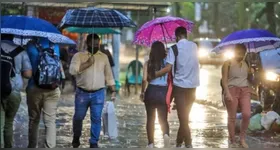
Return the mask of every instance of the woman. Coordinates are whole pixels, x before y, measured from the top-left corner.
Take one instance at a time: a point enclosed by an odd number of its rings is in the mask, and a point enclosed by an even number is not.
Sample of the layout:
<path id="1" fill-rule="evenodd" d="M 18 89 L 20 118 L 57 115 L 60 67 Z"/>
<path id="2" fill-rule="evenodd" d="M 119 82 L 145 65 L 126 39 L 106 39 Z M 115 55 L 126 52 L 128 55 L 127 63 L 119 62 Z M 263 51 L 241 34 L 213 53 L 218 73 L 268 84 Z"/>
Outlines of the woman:
<path id="1" fill-rule="evenodd" d="M 163 76 L 164 77 L 155 78 L 155 72 L 159 70 L 164 67 L 166 62 L 165 63 L 166 52 L 164 44 L 158 41 L 152 44 L 151 51 L 149 57 L 149 59 L 147 63 L 145 63 L 144 68 L 142 88 L 141 100 L 144 101 L 146 109 L 147 115 L 147 123 L 146 127 L 148 139 L 148 148 L 153 148 L 154 146 L 154 130 L 156 110 L 157 110 L 160 125 L 163 133 L 164 143 L 164 147 L 169 147 L 170 142 L 169 133 L 169 125 L 167 120 L 168 110 L 166 102 L 167 84 L 167 75 Z M 152 79 L 148 85 L 147 90 L 146 87 L 147 83 L 147 78 L 148 76 Z"/>
<path id="2" fill-rule="evenodd" d="M 246 53 L 246 48 L 243 44 L 239 44 L 235 46 L 235 58 L 231 60 L 225 62 L 222 68 L 222 84 L 224 91 L 225 104 L 227 109 L 228 115 L 228 123 L 229 141 L 229 145 L 232 149 L 240 145 L 244 148 L 249 148 L 245 140 L 245 135 L 249 124 L 251 112 L 251 106 L 250 102 L 251 96 L 248 78 L 249 68 L 247 64 L 244 60 L 244 57 Z M 240 132 L 240 142 L 241 143 L 237 144 L 235 138 L 235 128 L 236 114 L 238 106 L 242 109 L 242 122 Z"/>

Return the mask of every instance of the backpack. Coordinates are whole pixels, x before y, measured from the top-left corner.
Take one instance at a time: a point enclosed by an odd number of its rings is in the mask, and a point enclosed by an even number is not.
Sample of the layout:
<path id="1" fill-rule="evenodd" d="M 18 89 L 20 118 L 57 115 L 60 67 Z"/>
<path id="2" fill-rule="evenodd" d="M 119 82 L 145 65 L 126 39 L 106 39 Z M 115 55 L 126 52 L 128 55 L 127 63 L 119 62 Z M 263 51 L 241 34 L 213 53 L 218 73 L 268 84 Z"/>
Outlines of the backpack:
<path id="1" fill-rule="evenodd" d="M 1 100 L 5 99 L 6 98 L 10 95 L 12 91 L 12 87 L 10 79 L 14 77 L 15 77 L 16 73 L 15 72 L 15 65 L 14 58 L 25 49 L 21 48 L 23 47 L 18 47 L 14 50 L 8 53 L 7 53 L 1 48 Z"/>
<path id="2" fill-rule="evenodd" d="M 174 73 L 172 76 L 172 71 L 168 73 L 168 89 L 166 97 L 166 102 L 168 106 L 168 110 L 170 113 L 170 104 L 172 103 L 174 96 L 172 93 L 173 87 L 173 79 L 174 79 L 177 68 L 176 66 L 178 53 L 178 48 L 176 44 L 172 45 L 174 46 L 171 46 L 172 49 L 175 57 L 175 61 L 173 66 L 174 68 Z"/>
<path id="3" fill-rule="evenodd" d="M 177 63 L 178 49 L 177 44 L 175 44 L 171 46 L 172 49 L 175 57 L 174 68 L 174 73 L 173 77 L 174 79 L 175 75 L 177 68 Z"/>
<path id="4" fill-rule="evenodd" d="M 34 73 L 34 79 L 35 83 L 39 88 L 53 90 L 57 88 L 61 83 L 62 78 L 60 58 L 56 55 L 55 56 L 54 50 L 55 49 L 51 48 L 51 42 L 49 47 L 43 49 L 41 45 L 37 42 L 34 42 L 35 46 L 37 49 L 39 53 L 39 61 L 37 69 Z"/>

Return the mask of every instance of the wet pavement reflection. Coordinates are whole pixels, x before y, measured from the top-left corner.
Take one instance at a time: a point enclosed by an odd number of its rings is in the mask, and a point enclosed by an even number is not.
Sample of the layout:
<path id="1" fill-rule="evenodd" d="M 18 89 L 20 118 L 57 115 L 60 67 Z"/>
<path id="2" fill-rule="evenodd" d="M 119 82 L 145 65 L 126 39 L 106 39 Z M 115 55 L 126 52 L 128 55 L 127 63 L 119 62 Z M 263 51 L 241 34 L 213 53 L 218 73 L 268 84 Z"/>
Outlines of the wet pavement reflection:
<path id="1" fill-rule="evenodd" d="M 144 104 L 139 100 L 138 95 L 133 95 L 129 97 L 125 97 L 122 90 L 119 99 L 115 102 L 116 106 L 116 113 L 118 120 L 119 137 L 114 140 L 110 140 L 104 137 L 103 132 L 101 132 L 100 148 L 145 148 L 147 144 L 147 138 L 145 126 L 146 126 L 146 114 Z M 227 120 L 227 115 L 225 110 L 219 109 L 209 106 L 197 103 L 194 103 L 190 116 L 190 125 L 192 133 L 193 145 L 196 148 L 228 148 L 228 142 L 227 138 L 228 136 L 226 124 Z M 71 147 L 72 135 L 72 118 L 74 111 L 74 98 L 73 94 L 63 95 L 59 103 L 57 118 L 57 148 L 67 148 Z M 201 69 L 201 85 L 197 91 L 197 95 L 198 101 L 210 101 L 219 104 L 221 103 L 219 84 L 220 76 L 220 69 L 215 69 L 206 67 Z M 15 130 L 15 147 L 22 148 L 27 147 L 28 141 L 28 115 L 25 96 L 23 93 L 23 99 L 18 113 L 17 114 L 14 126 Z M 175 141 L 179 124 L 176 110 L 172 110 L 171 114 L 169 114 L 171 145 L 175 145 Z M 81 148 L 89 148 L 90 124 L 90 115 L 88 111 L 88 114 L 84 121 L 83 128 L 83 132 L 81 140 Z M 163 143 L 162 134 L 158 120 L 156 118 L 155 133 L 155 146 L 159 148 L 163 147 Z M 248 140 L 249 146 L 257 148 L 270 147 L 251 138 Z M 40 125 L 39 147 L 43 147 L 44 139 L 44 126 L 42 121 Z"/>

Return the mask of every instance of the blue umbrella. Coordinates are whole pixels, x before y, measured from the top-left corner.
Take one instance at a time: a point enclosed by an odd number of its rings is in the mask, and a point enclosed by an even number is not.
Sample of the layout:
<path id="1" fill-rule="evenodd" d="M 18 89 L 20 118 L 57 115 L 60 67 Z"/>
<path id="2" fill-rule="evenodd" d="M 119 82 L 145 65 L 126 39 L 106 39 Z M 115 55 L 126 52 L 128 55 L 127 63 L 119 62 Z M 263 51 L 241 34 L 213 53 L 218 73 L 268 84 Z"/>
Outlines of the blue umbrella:
<path id="1" fill-rule="evenodd" d="M 75 42 L 69 38 L 63 35 L 59 32 L 57 28 L 50 23 L 42 19 L 37 18 L 33 17 L 21 16 L 2 16 L 1 19 L 1 34 L 11 34 L 16 35 L 16 39 L 20 39 L 24 42 L 21 44 L 25 44 L 34 37 L 39 37 L 46 38 L 52 42 L 54 43 L 65 44 L 75 44 Z"/>
<path id="2" fill-rule="evenodd" d="M 108 27 L 114 28 L 119 27 L 136 27 L 136 26 L 132 20 L 123 14 L 116 10 L 111 9 L 97 8 L 81 8 L 79 9 L 71 9 L 67 11 L 61 22 L 59 26 L 61 28 L 70 27 L 97 27 L 101 28 Z"/>
<path id="3" fill-rule="evenodd" d="M 257 53 L 266 50 L 275 49 L 279 47 L 280 45 L 280 38 L 266 30 L 256 29 L 249 29 L 247 30 L 241 30 L 233 33 L 229 35 L 222 39 L 222 40 L 213 50 L 213 52 L 217 52 L 217 53 L 222 51 L 225 50 L 226 47 L 234 46 L 236 44 L 243 44 L 247 47 L 249 52 L 253 52 Z"/>

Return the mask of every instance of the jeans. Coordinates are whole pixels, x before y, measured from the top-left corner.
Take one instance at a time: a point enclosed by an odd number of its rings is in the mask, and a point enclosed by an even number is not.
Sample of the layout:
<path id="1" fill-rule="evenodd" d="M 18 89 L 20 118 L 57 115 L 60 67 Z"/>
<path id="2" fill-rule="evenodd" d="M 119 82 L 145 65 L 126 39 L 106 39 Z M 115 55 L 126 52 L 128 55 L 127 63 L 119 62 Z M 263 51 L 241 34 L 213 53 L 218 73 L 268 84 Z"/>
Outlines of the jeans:
<path id="1" fill-rule="evenodd" d="M 250 103 L 251 97 L 250 88 L 248 87 L 242 87 L 244 88 L 238 87 L 230 87 L 229 90 L 233 99 L 233 101 L 231 101 L 225 100 L 225 102 L 228 114 L 228 123 L 229 139 L 231 142 L 235 142 L 235 128 L 236 114 L 238 106 L 240 106 L 242 113 L 242 122 L 240 132 L 240 140 L 245 140 L 245 135 L 249 125 L 251 113 L 251 101 Z"/>
<path id="2" fill-rule="evenodd" d="M 90 144 L 96 144 L 98 143 L 101 129 L 101 120 L 102 110 L 104 105 L 105 93 L 104 89 L 99 90 L 93 93 L 89 93 L 82 91 L 81 91 L 78 87 L 76 91 L 75 102 L 75 113 L 73 119 L 73 126 L 74 138 L 80 138 L 82 131 L 83 121 L 86 115 L 88 108 L 90 108 L 91 118 L 91 136 L 90 141 L 89 139 Z"/>
<path id="3" fill-rule="evenodd" d="M 1 138 L 1 148 L 12 148 L 13 146 L 13 126 L 14 118 L 17 112 L 21 102 L 21 94 L 17 92 L 12 92 L 11 95 L 1 102 L 1 124 L 1 134 L 0 132 Z"/>
<path id="4" fill-rule="evenodd" d="M 54 90 L 49 90 L 41 89 L 35 86 L 34 87 L 27 89 L 27 101 L 29 117 L 29 141 L 28 148 L 36 148 L 38 143 L 38 132 L 40 120 L 41 113 L 43 113 L 43 120 L 45 125 L 46 137 L 44 147 L 47 148 L 55 148 L 56 144 L 56 116 L 58 100 L 59 100 L 61 92 L 60 92 L 59 88 L 58 88 Z"/>
<path id="5" fill-rule="evenodd" d="M 168 136 L 169 134 L 168 114 L 167 106 L 166 101 L 167 86 L 161 86 L 149 85 L 145 93 L 145 104 L 147 116 L 147 122 L 146 127 L 149 145 L 150 144 L 154 143 L 154 131 L 156 110 L 158 113 L 158 117 L 161 128 L 163 135 L 167 134 Z"/>
<path id="6" fill-rule="evenodd" d="M 177 135 L 177 140 L 176 138 L 177 145 L 181 145 L 184 141 L 186 146 L 192 145 L 191 132 L 190 133 L 189 122 L 189 116 L 194 100 L 195 102 L 196 94 L 196 88 L 183 88 L 175 86 L 173 88 L 172 94 L 175 100 L 177 111 L 177 113 L 179 120 L 180 125 L 179 128 Z"/>

